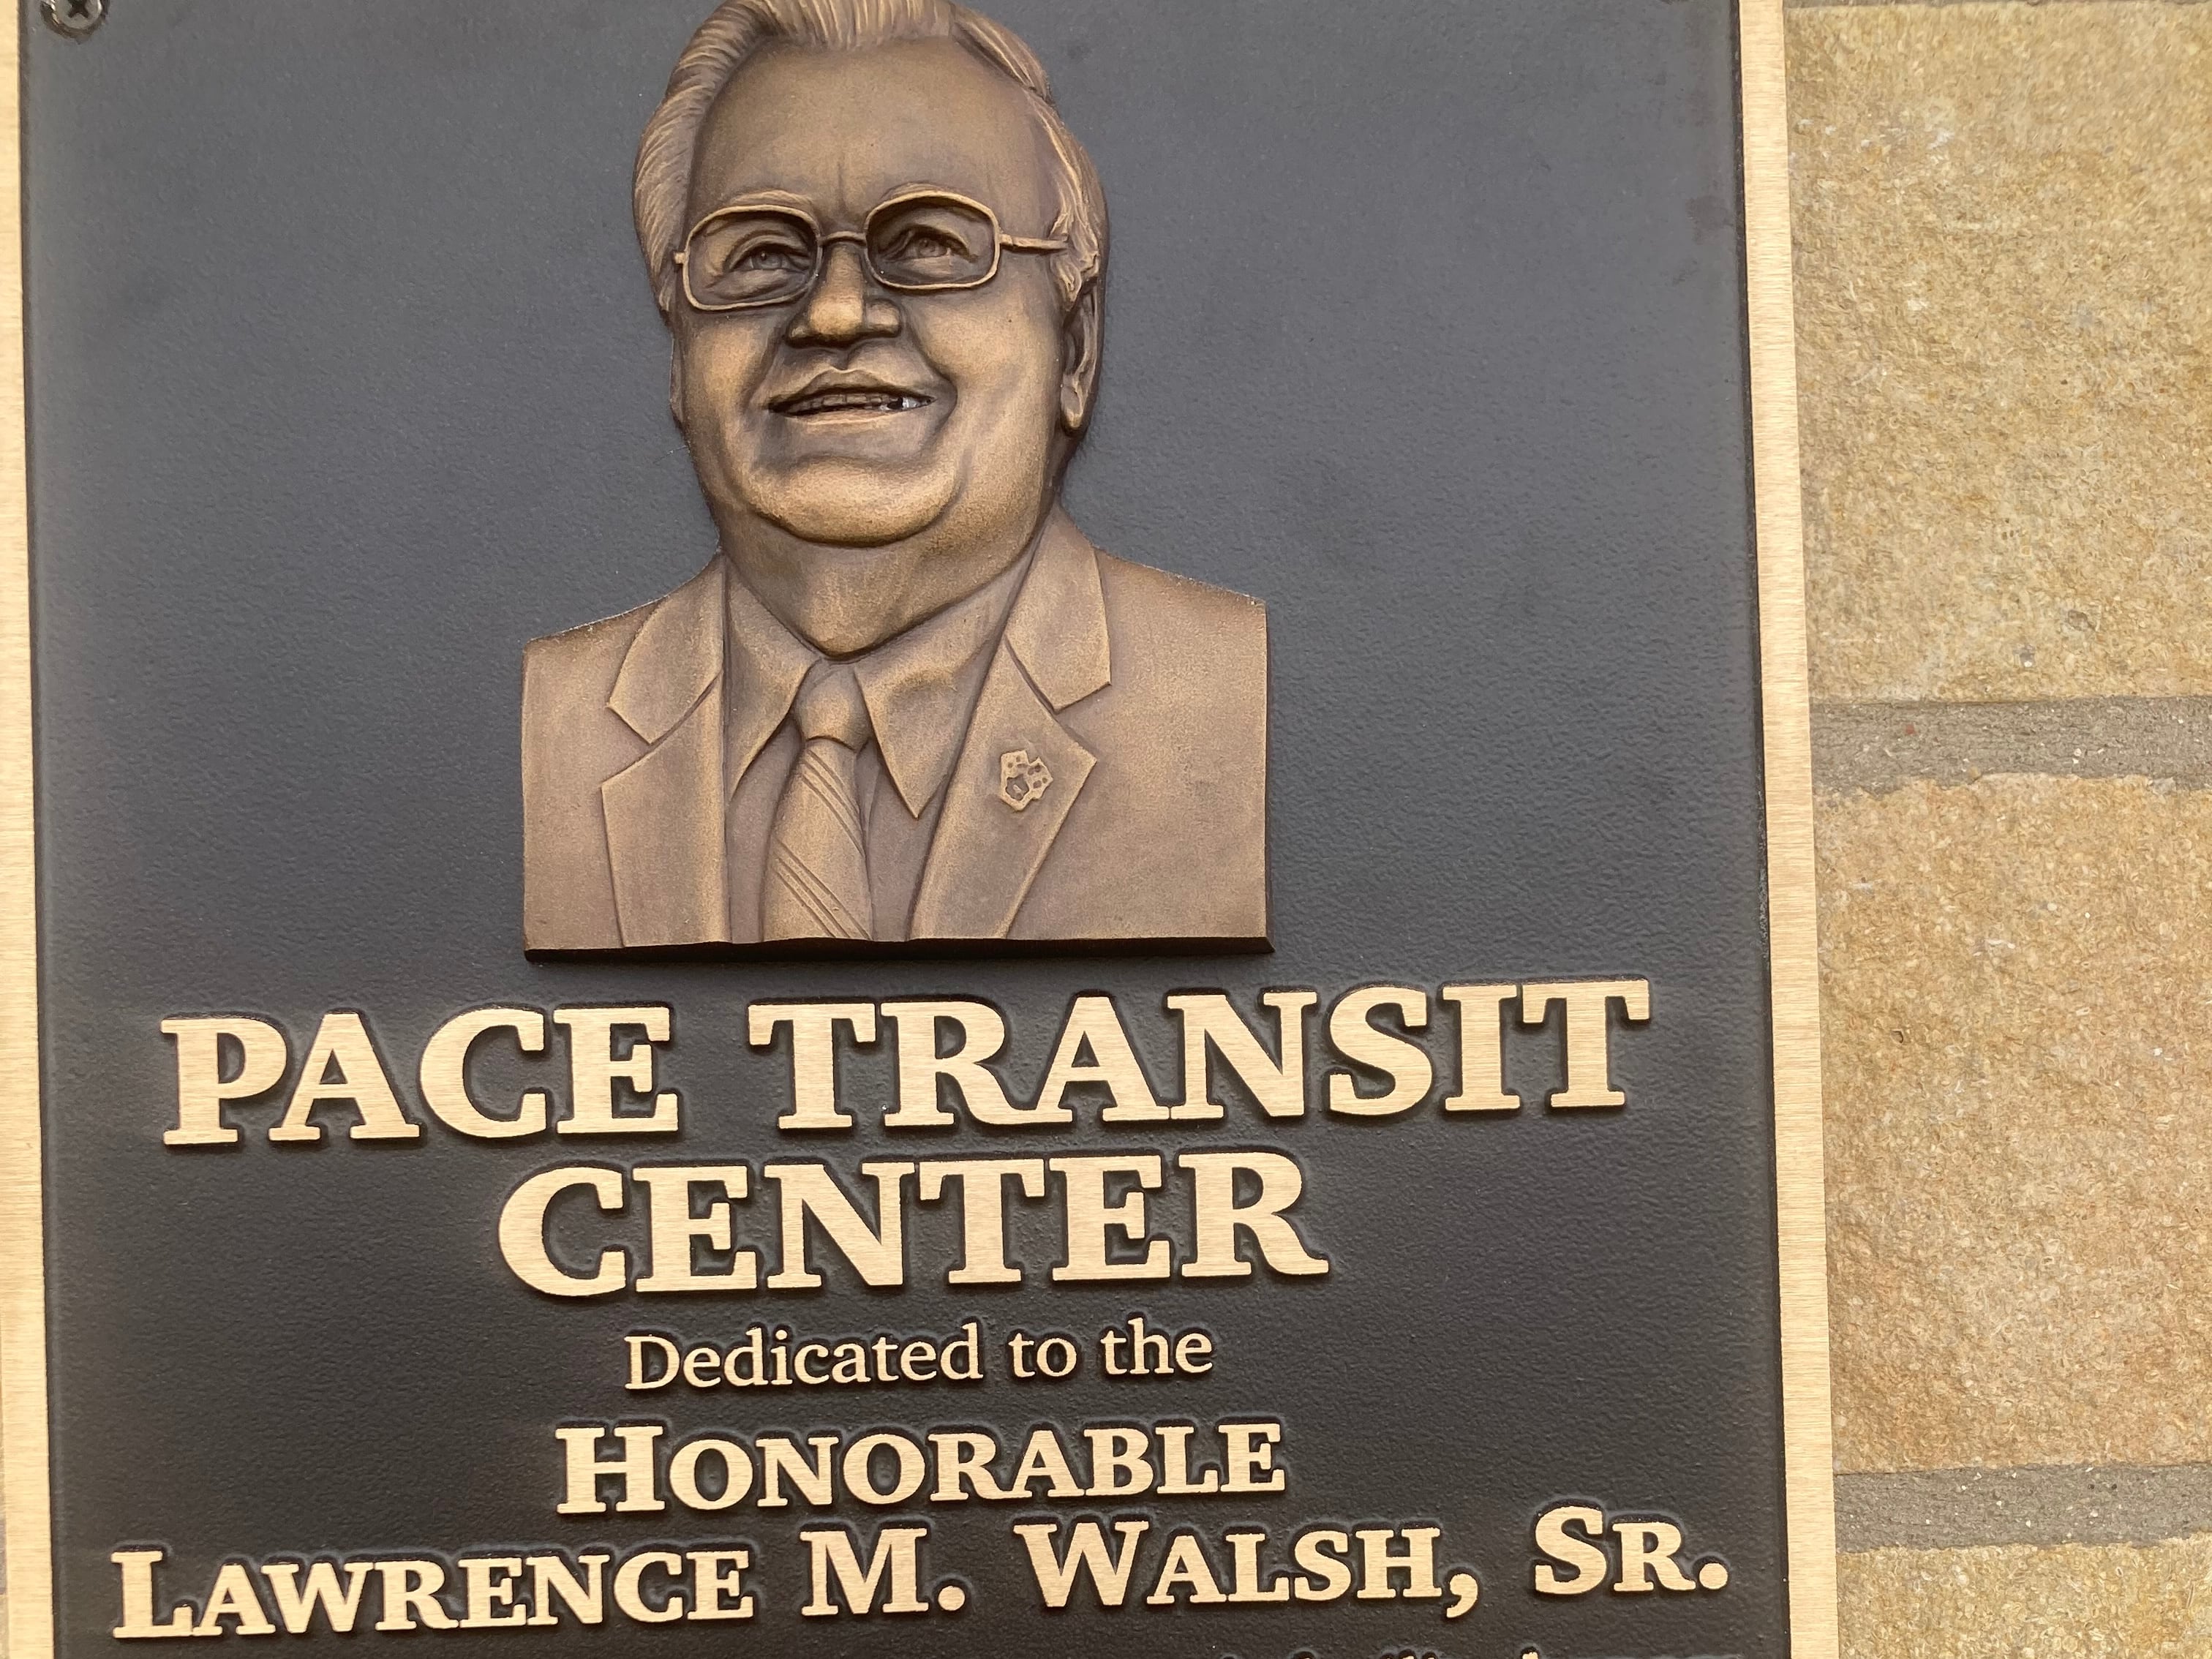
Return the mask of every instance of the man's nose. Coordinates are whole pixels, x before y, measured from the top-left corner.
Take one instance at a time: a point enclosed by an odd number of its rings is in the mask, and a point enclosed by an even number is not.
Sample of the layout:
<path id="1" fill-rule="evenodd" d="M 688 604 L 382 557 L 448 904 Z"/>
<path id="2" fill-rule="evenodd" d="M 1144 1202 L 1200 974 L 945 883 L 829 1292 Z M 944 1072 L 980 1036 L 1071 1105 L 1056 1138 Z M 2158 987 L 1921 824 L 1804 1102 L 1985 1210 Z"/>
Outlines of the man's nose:
<path id="1" fill-rule="evenodd" d="M 825 247 L 821 277 L 798 308 L 787 337 L 794 344 L 836 347 L 848 346 L 863 339 L 896 334 L 901 325 L 901 314 L 896 301 L 871 279 L 858 245 L 840 240 Z"/>

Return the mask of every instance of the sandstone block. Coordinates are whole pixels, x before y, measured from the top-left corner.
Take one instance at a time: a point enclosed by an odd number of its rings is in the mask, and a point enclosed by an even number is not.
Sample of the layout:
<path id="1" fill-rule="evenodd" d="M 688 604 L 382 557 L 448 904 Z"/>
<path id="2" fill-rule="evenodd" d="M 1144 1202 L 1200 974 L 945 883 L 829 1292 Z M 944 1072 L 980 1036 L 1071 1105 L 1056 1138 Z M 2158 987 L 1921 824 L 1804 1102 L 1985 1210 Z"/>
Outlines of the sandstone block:
<path id="1" fill-rule="evenodd" d="M 1961 787 L 1913 783 L 1889 793 L 1824 795 L 1819 823 L 1833 1363 L 1839 1468 L 1873 1470 L 2070 1463 L 2183 1464 L 2212 1458 L 2212 793 L 2120 778 L 1990 776 Z"/>
<path id="2" fill-rule="evenodd" d="M 2212 6 L 2126 3 L 1825 6 L 1792 11 L 1789 28 L 1800 365 L 1815 696 L 1837 700 L 2183 695 L 2212 685 Z"/>
<path id="3" fill-rule="evenodd" d="M 1940 1551 L 1885 1550 L 1840 1558 L 1842 1653 L 1849 1659 L 2204 1659 L 2212 1644 L 2212 1534 L 2146 1547 L 2015 1547 Z"/>

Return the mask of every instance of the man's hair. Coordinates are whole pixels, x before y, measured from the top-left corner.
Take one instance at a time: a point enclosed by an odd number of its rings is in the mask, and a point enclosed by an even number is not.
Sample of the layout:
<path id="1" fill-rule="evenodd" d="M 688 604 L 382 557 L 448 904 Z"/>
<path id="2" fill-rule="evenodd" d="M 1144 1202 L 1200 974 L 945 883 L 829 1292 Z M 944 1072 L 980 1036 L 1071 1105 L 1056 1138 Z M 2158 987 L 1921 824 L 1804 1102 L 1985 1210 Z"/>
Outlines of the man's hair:
<path id="1" fill-rule="evenodd" d="M 1103 192 L 1091 161 L 1052 103 L 1048 74 L 1033 52 L 1013 33 L 953 0 L 725 0 L 695 34 L 677 63 L 661 104 L 646 127 L 634 177 L 635 227 L 658 302 L 665 316 L 672 313 L 682 293 L 676 258 L 689 231 L 688 201 L 699 133 L 711 108 L 750 56 L 779 42 L 848 52 L 894 41 L 941 39 L 957 41 L 1020 88 L 1054 156 L 1059 208 L 1048 234 L 1070 245 L 1052 257 L 1052 268 L 1064 301 L 1069 307 L 1103 274 L 1108 222 Z"/>

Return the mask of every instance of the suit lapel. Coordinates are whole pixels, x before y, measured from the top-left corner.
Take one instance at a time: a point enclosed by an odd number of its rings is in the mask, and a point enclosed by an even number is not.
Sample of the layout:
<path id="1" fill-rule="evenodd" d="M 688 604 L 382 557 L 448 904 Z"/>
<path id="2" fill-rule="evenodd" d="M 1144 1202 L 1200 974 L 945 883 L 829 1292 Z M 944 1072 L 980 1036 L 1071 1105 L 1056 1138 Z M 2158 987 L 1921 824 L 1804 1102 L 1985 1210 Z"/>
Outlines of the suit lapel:
<path id="1" fill-rule="evenodd" d="M 910 933 L 916 939 L 995 939 L 1006 937 L 1097 761 L 1091 752 L 1061 723 L 1057 712 L 1109 684 L 1110 659 L 1096 551 L 1065 515 L 1055 509 L 995 653 L 951 776 L 916 902 Z"/>
<path id="2" fill-rule="evenodd" d="M 1060 722 L 1002 642 L 996 653 L 951 778 L 918 895 L 911 931 L 915 939 L 1003 939 L 1094 765 L 1094 757 Z M 1050 779 L 1019 811 L 1008 800 L 1005 772 L 1011 763 L 1030 781 L 1017 795 L 1026 799 L 1038 778 Z"/>
<path id="3" fill-rule="evenodd" d="M 719 559 L 662 602 L 638 631 L 610 696 L 609 707 L 652 746 L 641 758 L 603 782 L 600 790 L 623 943 L 629 946 L 723 940 L 728 934 L 724 817 L 723 697 L 725 601 L 722 561 Z"/>

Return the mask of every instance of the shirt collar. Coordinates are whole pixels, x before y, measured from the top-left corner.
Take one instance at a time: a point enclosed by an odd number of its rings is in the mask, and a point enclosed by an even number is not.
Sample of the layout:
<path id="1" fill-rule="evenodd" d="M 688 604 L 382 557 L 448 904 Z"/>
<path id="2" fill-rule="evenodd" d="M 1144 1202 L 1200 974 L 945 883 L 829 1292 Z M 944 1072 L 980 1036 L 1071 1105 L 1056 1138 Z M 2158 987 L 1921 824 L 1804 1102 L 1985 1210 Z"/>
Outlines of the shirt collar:
<path id="1" fill-rule="evenodd" d="M 769 611 L 732 568 L 726 582 L 728 691 L 725 714 L 727 749 L 726 779 L 732 788 L 789 714 L 802 681 L 819 654 L 793 635 Z"/>
<path id="2" fill-rule="evenodd" d="M 991 656 L 1031 561 L 1027 555 L 978 591 L 852 661 L 886 769 L 909 812 L 918 818 L 942 788 L 955 763 Z M 727 584 L 731 688 L 727 708 L 728 776 L 734 785 L 788 715 L 802 682 L 820 655 L 776 618 L 733 572 Z"/>

